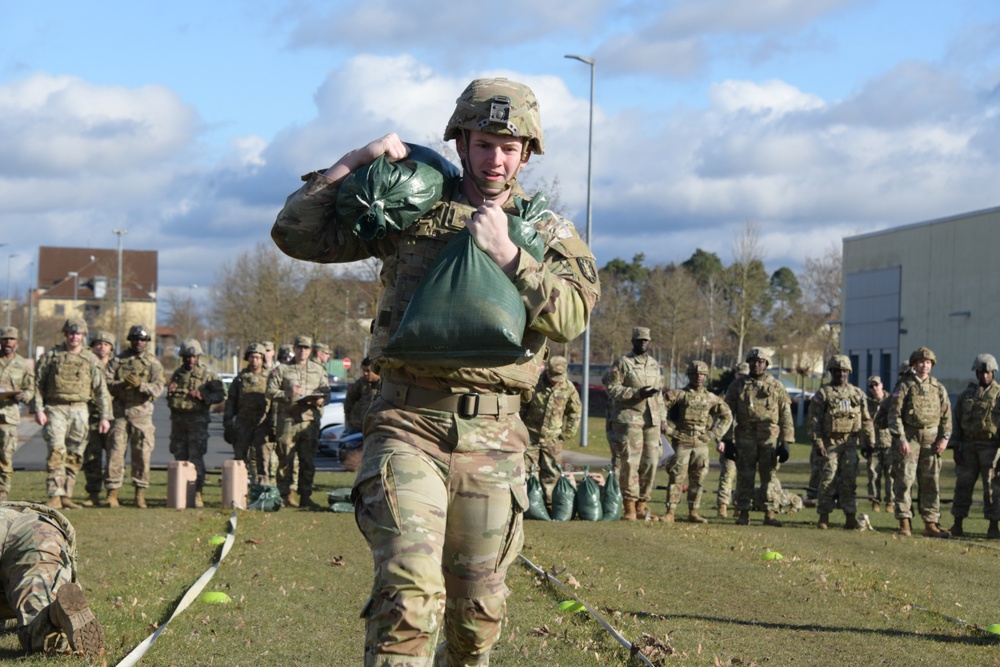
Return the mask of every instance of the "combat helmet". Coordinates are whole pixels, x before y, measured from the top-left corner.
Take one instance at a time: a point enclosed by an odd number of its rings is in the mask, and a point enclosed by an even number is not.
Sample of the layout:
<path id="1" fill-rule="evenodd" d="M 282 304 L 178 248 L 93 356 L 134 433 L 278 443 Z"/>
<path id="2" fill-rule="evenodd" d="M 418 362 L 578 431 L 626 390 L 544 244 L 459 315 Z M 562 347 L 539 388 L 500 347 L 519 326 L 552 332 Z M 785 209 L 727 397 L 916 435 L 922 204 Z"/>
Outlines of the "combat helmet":
<path id="1" fill-rule="evenodd" d="M 127 336 L 127 340 L 131 341 L 138 340 L 149 340 L 151 335 L 140 325 L 133 325 L 129 330 Z"/>
<path id="2" fill-rule="evenodd" d="M 686 372 L 687 375 L 698 374 L 703 374 L 707 376 L 709 371 L 708 366 L 704 361 L 698 360 L 694 360 L 689 363 Z"/>
<path id="3" fill-rule="evenodd" d="M 195 339 L 188 339 L 183 342 L 181 346 L 180 353 L 180 357 L 188 357 L 199 356 L 203 354 L 199 341 Z"/>
<path id="4" fill-rule="evenodd" d="M 66 319 L 62 328 L 63 333 L 77 333 L 88 334 L 88 325 L 84 319 L 77 317 L 71 317 Z"/>
<path id="5" fill-rule="evenodd" d="M 255 353 L 260 354 L 262 358 L 266 358 L 266 349 L 265 345 L 258 343 L 253 343 L 248 345 L 244 353 L 243 358 L 244 360 L 249 361 L 250 356 Z"/>
<path id="6" fill-rule="evenodd" d="M 475 130 L 527 139 L 526 147 L 532 152 L 540 155 L 544 153 L 544 143 L 540 120 L 539 105 L 534 93 L 528 86 L 505 78 L 492 78 L 476 79 L 469 84 L 456 101 L 456 108 L 447 124 L 443 140 L 448 141 L 463 135 L 465 131 Z"/>
<path id="7" fill-rule="evenodd" d="M 763 359 L 769 368 L 771 364 L 771 357 L 764 348 L 758 347 L 753 347 L 748 351 L 746 359 L 747 363 L 755 359 Z"/>
<path id="8" fill-rule="evenodd" d="M 918 361 L 925 360 L 929 360 L 935 366 L 937 362 L 936 357 L 933 351 L 923 345 L 912 352 L 909 359 L 909 366 L 915 366 Z"/>
<path id="9" fill-rule="evenodd" d="M 836 369 L 845 370 L 849 372 L 853 370 L 851 362 L 849 357 L 845 355 L 834 355 L 829 360 L 826 366 L 826 370 L 831 371 Z"/>
<path id="10" fill-rule="evenodd" d="M 972 366 L 972 371 L 983 371 L 996 373 L 998 370 L 998 365 L 994 356 L 987 353 L 984 353 L 977 355 Z"/>

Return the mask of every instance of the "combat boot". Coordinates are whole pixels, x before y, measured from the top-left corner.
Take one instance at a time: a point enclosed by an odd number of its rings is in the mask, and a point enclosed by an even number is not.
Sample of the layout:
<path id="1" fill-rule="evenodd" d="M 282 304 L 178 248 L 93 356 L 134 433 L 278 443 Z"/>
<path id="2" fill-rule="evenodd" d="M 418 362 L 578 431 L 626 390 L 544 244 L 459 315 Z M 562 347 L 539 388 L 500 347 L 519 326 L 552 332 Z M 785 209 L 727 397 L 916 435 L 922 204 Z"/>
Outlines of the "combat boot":
<path id="1" fill-rule="evenodd" d="M 990 520 L 988 530 L 986 534 L 986 539 L 1000 539 L 1000 527 L 998 527 L 998 520 Z"/>
<path id="2" fill-rule="evenodd" d="M 118 488 L 114 489 L 109 489 L 105 500 L 101 505 L 111 508 L 117 508 L 120 506 L 118 498 Z"/>
<path id="3" fill-rule="evenodd" d="M 57 590 L 55 600 L 48 608 L 49 620 L 65 634 L 74 654 L 88 656 L 97 654 L 103 649 L 104 641 L 103 631 L 95 615 L 90 609 L 82 588 L 77 583 L 67 583 Z"/>
<path id="4" fill-rule="evenodd" d="M 964 537 L 964 533 L 963 524 L 964 517 L 955 517 L 954 523 L 952 527 L 950 532 L 952 536 L 959 537 Z"/>
<path id="5" fill-rule="evenodd" d="M 645 500 L 636 500 L 636 507 L 635 511 L 637 519 L 640 519 L 654 521 L 658 521 L 660 518 L 653 514 Z"/>
<path id="6" fill-rule="evenodd" d="M 736 512 L 736 518 L 735 525 L 745 526 L 749 525 L 750 521 L 749 516 L 749 510 L 739 510 L 739 508 Z"/>
<path id="7" fill-rule="evenodd" d="M 925 527 L 923 535 L 927 537 L 947 539 L 952 535 L 948 531 L 943 529 L 935 522 L 925 522 Z"/>
<path id="8" fill-rule="evenodd" d="M 668 507 L 666 513 L 662 516 L 661 520 L 666 523 L 675 523 L 675 514 L 674 509 Z"/>
<path id="9" fill-rule="evenodd" d="M 772 511 L 767 511 L 763 523 L 764 526 L 782 527 L 783 523 L 777 519 L 775 513 Z"/>
<path id="10" fill-rule="evenodd" d="M 860 528 L 860 524 L 858 522 L 856 518 L 856 514 L 852 513 L 845 514 L 846 518 L 844 528 L 848 530 L 856 530 Z"/>
<path id="11" fill-rule="evenodd" d="M 879 501 L 877 500 L 873 500 L 872 503 L 872 511 L 877 513 L 882 511 L 881 510 L 881 506 Z"/>
<path id="12" fill-rule="evenodd" d="M 81 505 L 88 507 L 94 507 L 100 504 L 100 492 L 90 492 L 86 500 L 82 501 Z"/>
<path id="13" fill-rule="evenodd" d="M 294 491 L 290 491 L 290 492 L 282 496 L 283 504 L 287 507 L 299 507 L 299 502 Z"/>
<path id="14" fill-rule="evenodd" d="M 62 509 L 63 505 L 61 496 L 51 496 L 45 504 L 47 506 L 54 509 Z"/>
<path id="15" fill-rule="evenodd" d="M 910 519 L 906 518 L 902 518 L 900 521 L 899 528 L 896 534 L 900 537 L 912 537 L 911 524 Z"/>
<path id="16" fill-rule="evenodd" d="M 621 520 L 624 521 L 636 521 L 636 504 L 634 500 L 624 499 L 623 502 L 623 512 Z"/>
<path id="17" fill-rule="evenodd" d="M 143 509 L 147 508 L 147 505 L 145 497 L 145 489 L 140 487 L 136 487 L 135 492 L 135 506 L 138 508 Z"/>
<path id="18" fill-rule="evenodd" d="M 689 523 L 706 524 L 708 523 L 708 520 L 704 518 L 699 514 L 697 510 L 692 510 L 689 512 L 688 521 Z"/>
<path id="19" fill-rule="evenodd" d="M 817 524 L 817 528 L 821 530 L 827 530 L 829 527 L 829 513 L 820 513 L 819 518 Z"/>
<path id="20" fill-rule="evenodd" d="M 718 507 L 718 517 L 723 519 L 728 518 L 728 508 L 726 503 L 720 503 Z"/>
<path id="21" fill-rule="evenodd" d="M 302 493 L 300 499 L 299 504 L 300 508 L 313 511 L 317 510 L 321 510 L 324 508 L 321 505 L 315 502 L 311 498 L 311 493 Z"/>
<path id="22" fill-rule="evenodd" d="M 204 503 L 201 490 L 198 490 L 195 492 L 194 505 L 195 508 L 204 508 Z"/>
<path id="23" fill-rule="evenodd" d="M 63 509 L 67 509 L 74 510 L 80 509 L 81 506 L 73 501 L 71 497 L 67 495 L 62 497 L 61 503 Z"/>

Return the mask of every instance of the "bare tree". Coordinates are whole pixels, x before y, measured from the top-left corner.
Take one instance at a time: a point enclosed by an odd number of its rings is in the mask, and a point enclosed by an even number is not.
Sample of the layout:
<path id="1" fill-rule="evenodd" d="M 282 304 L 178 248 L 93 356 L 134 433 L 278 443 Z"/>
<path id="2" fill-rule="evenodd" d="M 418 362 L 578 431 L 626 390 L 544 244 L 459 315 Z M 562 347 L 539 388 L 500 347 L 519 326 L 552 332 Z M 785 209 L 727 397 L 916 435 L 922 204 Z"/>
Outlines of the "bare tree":
<path id="1" fill-rule="evenodd" d="M 643 308 L 651 323 L 655 323 L 654 337 L 660 338 L 662 346 L 667 350 L 668 388 L 674 388 L 674 380 L 686 357 L 690 357 L 700 332 L 700 305 L 698 284 L 688 271 L 671 265 L 656 268 L 651 272 L 643 293 Z"/>
<path id="2" fill-rule="evenodd" d="M 748 220 L 741 235 L 735 240 L 732 251 L 734 263 L 727 268 L 725 276 L 727 297 L 730 307 L 730 316 L 729 327 L 737 342 L 737 358 L 742 359 L 744 354 L 744 347 L 747 337 L 761 325 L 771 304 L 768 296 L 769 280 L 762 260 L 763 248 L 759 238 L 759 224 Z"/>
<path id="3" fill-rule="evenodd" d="M 204 328 L 204 322 L 197 303 L 193 297 L 188 294 L 184 294 L 177 290 L 172 290 L 166 294 L 165 300 L 166 314 L 170 325 L 176 329 L 178 337 L 181 341 L 192 338 L 201 338 Z"/>
<path id="4" fill-rule="evenodd" d="M 838 352 L 839 348 L 839 340 L 841 316 L 842 282 L 842 256 L 840 246 L 832 243 L 820 257 L 806 257 L 802 280 L 803 290 L 808 307 L 821 318 L 823 336 L 824 358 Z"/>

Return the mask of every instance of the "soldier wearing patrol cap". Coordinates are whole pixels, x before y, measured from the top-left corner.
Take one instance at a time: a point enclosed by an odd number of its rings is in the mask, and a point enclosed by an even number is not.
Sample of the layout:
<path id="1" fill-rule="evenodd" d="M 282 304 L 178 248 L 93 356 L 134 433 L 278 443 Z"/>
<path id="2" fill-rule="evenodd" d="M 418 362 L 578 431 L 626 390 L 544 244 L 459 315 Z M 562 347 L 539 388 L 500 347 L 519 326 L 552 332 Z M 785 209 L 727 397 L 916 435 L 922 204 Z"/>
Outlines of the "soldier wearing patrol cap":
<path id="1" fill-rule="evenodd" d="M 887 510 L 892 506 L 892 479 L 891 466 L 892 460 L 891 451 L 892 437 L 888 427 L 888 394 L 885 390 L 880 376 L 873 375 L 868 378 L 866 400 L 869 413 L 872 418 L 876 441 L 861 451 L 868 459 L 868 495 L 871 499 L 873 512 L 880 512 L 883 499 Z"/>
<path id="2" fill-rule="evenodd" d="M 561 472 L 560 458 L 564 442 L 574 437 L 577 433 L 580 425 L 582 405 L 578 391 L 568 377 L 568 360 L 561 356 L 554 356 L 549 359 L 545 370 L 536 385 L 530 401 L 526 402 L 522 408 L 522 417 L 530 435 L 531 443 L 525 454 L 527 468 L 538 467 L 538 477 L 543 489 L 544 498 L 547 505 L 551 505 L 552 492 Z"/>
<path id="3" fill-rule="evenodd" d="M 667 511 L 662 520 L 673 523 L 675 511 L 680 502 L 684 486 L 687 486 L 688 521 L 692 523 L 708 523 L 698 512 L 702 495 L 702 483 L 708 472 L 709 466 L 710 446 L 717 446 L 717 450 L 722 452 L 722 438 L 728 430 L 732 420 L 732 413 L 724 400 L 705 389 L 709 367 L 704 361 L 694 360 L 687 367 L 688 386 L 684 390 L 668 392 L 666 399 L 667 429 L 666 433 L 673 443 L 675 455 L 668 464 L 670 479 Z"/>
<path id="4" fill-rule="evenodd" d="M 204 507 L 202 492 L 205 480 L 205 470 L 204 457 L 207 452 L 209 434 L 208 429 L 211 420 L 210 407 L 225 400 L 225 391 L 222 381 L 216 373 L 199 360 L 202 352 L 199 341 L 192 339 L 183 342 L 180 351 L 182 365 L 173 372 L 167 388 L 167 402 L 171 412 L 170 451 L 176 461 L 188 461 L 194 464 L 196 469 L 196 479 L 195 508 Z"/>
<path id="5" fill-rule="evenodd" d="M 1 327 L 0 332 L 0 503 L 6 499 L 11 487 L 11 478 L 13 474 L 13 458 L 20 446 L 17 432 L 21 417 L 20 403 L 31 405 L 35 392 L 35 378 L 24 358 L 17 354 L 18 344 L 18 330 L 14 327 Z"/>
<path id="6" fill-rule="evenodd" d="M 948 447 L 953 449 L 957 472 L 956 484 L 951 512 L 955 520 L 950 534 L 957 536 L 964 536 L 963 520 L 968 516 L 977 477 L 982 479 L 984 516 L 989 522 L 987 539 L 1000 539 L 1000 491 L 993 488 L 997 462 L 998 444 L 997 436 L 1000 429 L 1000 385 L 994 379 L 999 366 L 993 355 L 984 353 L 976 356 L 972 368 L 977 377 L 977 383 L 970 383 L 955 401 L 953 437 Z"/>
<path id="7" fill-rule="evenodd" d="M 817 506 L 819 515 L 817 527 L 823 530 L 829 528 L 829 514 L 833 510 L 835 492 L 839 491 L 839 503 L 846 516 L 845 529 L 858 529 L 859 525 L 856 516 L 856 490 L 859 447 L 870 446 L 875 436 L 864 393 L 847 381 L 852 370 L 850 359 L 842 354 L 829 358 L 826 368 L 831 374 L 831 382 L 824 385 L 814 394 L 809 407 L 809 435 L 817 457 L 824 462 L 821 471 Z"/>
<path id="8" fill-rule="evenodd" d="M 96 358 L 84 345 L 87 328 L 86 322 L 79 318 L 68 318 L 63 327 L 65 342 L 49 350 L 36 365 L 36 389 L 33 406 L 36 422 L 43 427 L 43 435 L 48 446 L 47 473 L 48 506 L 55 508 L 76 509 L 80 506 L 73 502 L 72 495 L 77 473 L 82 465 L 83 454 L 88 436 L 89 402 L 93 400 L 100 418 L 98 431 L 108 433 L 112 411 L 108 389 L 102 370 Z"/>
<path id="9" fill-rule="evenodd" d="M 226 400 L 223 422 L 225 441 L 233 446 L 235 459 L 246 461 L 249 478 L 259 484 L 273 484 L 276 470 L 272 469 L 272 457 L 274 453 L 274 442 L 269 437 L 270 425 L 267 419 L 270 405 L 266 393 L 268 373 L 264 368 L 266 350 L 261 343 L 252 343 L 246 349 L 244 355 L 247 365 L 232 382 Z"/>
<path id="10" fill-rule="evenodd" d="M 109 434 L 100 432 L 99 428 L 100 416 L 95 403 L 91 400 L 89 424 L 90 428 L 87 444 L 83 454 L 82 471 L 85 477 L 88 496 L 81 504 L 87 507 L 96 506 L 100 501 L 100 494 L 103 482 L 103 469 L 106 453 L 110 453 L 110 443 Z M 100 330 L 91 335 L 90 348 L 103 372 L 112 357 L 116 340 L 115 336 L 106 330 Z"/>
<path id="11" fill-rule="evenodd" d="M 327 373 L 321 366 L 310 359 L 313 344 L 312 337 L 300 335 L 295 338 L 292 363 L 275 367 L 269 376 L 267 384 L 267 397 L 277 409 L 277 451 L 278 459 L 277 486 L 286 505 L 315 509 L 320 506 L 311 499 L 315 467 L 314 463 L 318 442 L 321 411 L 330 391 Z M 295 461 L 299 466 L 297 491 L 301 500 L 296 501 L 292 487 Z"/>
<path id="12" fill-rule="evenodd" d="M 594 258 L 569 221 L 548 210 L 530 223 L 543 245 L 541 261 L 510 240 L 507 215 L 529 200 L 517 182 L 517 174 L 532 154 L 544 151 L 537 99 L 527 86 L 502 78 L 474 80 L 460 96 L 445 131 L 445 140 L 454 139 L 464 169 L 461 177 L 447 180 L 441 201 L 411 226 L 376 241 L 364 242 L 349 231 L 353 221 L 331 220 L 326 211 L 336 200 L 338 185 L 349 173 L 385 154 L 394 161 L 407 155 L 409 149 L 392 133 L 344 156 L 327 171 L 310 175 L 302 188 L 288 198 L 271 236 L 288 255 L 312 261 L 343 262 L 374 256 L 382 259 L 382 297 L 375 320 L 370 356 L 383 380 L 382 394 L 367 416 L 364 455 L 355 485 L 357 521 L 372 550 L 376 572 L 371 599 L 366 606 L 365 665 L 485 664 L 502 625 L 507 594 L 504 575 L 522 545 L 522 514 L 527 502 L 523 455 L 529 439 L 519 415 L 520 393 L 533 387 L 541 371 L 547 340 L 564 343 L 582 334 L 600 292 Z M 458 360 L 431 360 L 413 364 L 383 352 L 418 284 L 446 243 L 467 228 L 479 248 L 504 271 L 521 297 L 527 320 L 521 343 L 528 352 L 504 365 L 474 355 Z M 445 642 L 435 651 L 443 614 Z M 399 529 L 420 524 L 421 532 Z"/>
<path id="13" fill-rule="evenodd" d="M 765 514 L 764 525 L 781 527 L 775 515 L 779 508 L 777 500 L 781 490 L 775 470 L 778 463 L 787 460 L 789 453 L 789 444 L 794 441 L 794 425 L 792 420 L 789 397 L 784 387 L 776 378 L 765 373 L 770 363 L 770 356 L 763 348 L 755 347 L 748 350 L 747 359 L 749 374 L 734 381 L 727 390 L 725 399 L 734 416 L 734 424 L 726 436 L 727 446 L 737 462 L 737 525 L 748 525 L 753 500 L 755 476 L 759 473 L 765 500 Z"/>
<path id="14" fill-rule="evenodd" d="M 924 536 L 946 538 L 951 534 L 940 527 L 940 488 L 939 483 L 941 464 L 940 455 L 947 447 L 952 434 L 952 411 L 947 389 L 930 373 L 936 361 L 935 353 L 926 347 L 920 347 L 911 354 L 909 362 L 914 374 L 904 376 L 898 383 L 891 397 L 889 417 L 889 427 L 894 439 L 894 494 L 895 516 L 900 522 L 898 535 L 904 537 L 911 536 L 912 501 L 910 493 L 914 482 L 918 484 L 918 508 L 925 525 Z"/>

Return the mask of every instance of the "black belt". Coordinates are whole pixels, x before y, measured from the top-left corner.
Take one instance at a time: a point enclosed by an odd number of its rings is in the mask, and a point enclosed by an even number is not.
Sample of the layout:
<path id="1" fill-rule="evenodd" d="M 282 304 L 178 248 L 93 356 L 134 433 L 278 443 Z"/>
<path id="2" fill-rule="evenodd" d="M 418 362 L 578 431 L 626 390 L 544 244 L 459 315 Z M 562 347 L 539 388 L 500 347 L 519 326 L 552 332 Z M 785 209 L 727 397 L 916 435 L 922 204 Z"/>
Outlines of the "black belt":
<path id="1" fill-rule="evenodd" d="M 427 409 L 454 413 L 464 418 L 473 418 L 479 416 L 505 416 L 519 412 L 521 404 L 520 394 L 477 393 L 473 392 L 463 393 L 453 393 L 437 391 L 411 385 L 382 381 L 381 398 L 398 408 L 410 408 Z"/>

